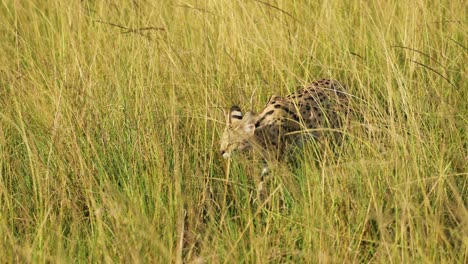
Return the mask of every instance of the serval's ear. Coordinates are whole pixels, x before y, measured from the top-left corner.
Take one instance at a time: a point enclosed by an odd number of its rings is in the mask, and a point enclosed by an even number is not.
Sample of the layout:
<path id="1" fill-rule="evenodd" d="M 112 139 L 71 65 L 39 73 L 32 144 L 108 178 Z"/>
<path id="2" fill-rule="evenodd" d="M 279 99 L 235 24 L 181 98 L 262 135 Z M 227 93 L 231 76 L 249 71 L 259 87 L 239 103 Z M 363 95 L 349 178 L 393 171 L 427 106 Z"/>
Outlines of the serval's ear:
<path id="1" fill-rule="evenodd" d="M 241 121 L 243 117 L 241 110 L 238 106 L 232 106 L 228 115 L 228 123 L 229 125 L 234 124 L 237 122 Z"/>

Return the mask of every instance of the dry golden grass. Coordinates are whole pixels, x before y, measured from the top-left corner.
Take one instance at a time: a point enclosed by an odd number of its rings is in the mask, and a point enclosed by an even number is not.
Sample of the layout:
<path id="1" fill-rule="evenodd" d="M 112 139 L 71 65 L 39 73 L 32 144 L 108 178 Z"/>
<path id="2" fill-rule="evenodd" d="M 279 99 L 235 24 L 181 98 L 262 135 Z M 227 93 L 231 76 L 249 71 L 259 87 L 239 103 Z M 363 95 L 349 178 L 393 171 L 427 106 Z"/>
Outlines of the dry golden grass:
<path id="1" fill-rule="evenodd" d="M 130 262 L 285 263 L 349 263 L 358 262 L 391 263 L 467 263 L 468 89 L 466 78 L 467 45 L 466 4 L 462 1 L 259 1 L 52 1 L 46 2 L 5 0 L 0 6 L 0 253 L 3 262 Z M 235 103 L 249 109 L 259 109 L 271 94 L 287 94 L 300 84 L 328 76 L 346 83 L 356 99 L 352 104 L 362 117 L 349 129 L 346 143 L 335 153 L 326 147 L 308 146 L 296 160 L 296 165 L 279 169 L 272 174 L 266 203 L 253 203 L 257 166 L 246 157 L 236 156 L 227 175 L 224 162 L 218 154 L 218 137 L 224 126 L 223 110 Z"/>

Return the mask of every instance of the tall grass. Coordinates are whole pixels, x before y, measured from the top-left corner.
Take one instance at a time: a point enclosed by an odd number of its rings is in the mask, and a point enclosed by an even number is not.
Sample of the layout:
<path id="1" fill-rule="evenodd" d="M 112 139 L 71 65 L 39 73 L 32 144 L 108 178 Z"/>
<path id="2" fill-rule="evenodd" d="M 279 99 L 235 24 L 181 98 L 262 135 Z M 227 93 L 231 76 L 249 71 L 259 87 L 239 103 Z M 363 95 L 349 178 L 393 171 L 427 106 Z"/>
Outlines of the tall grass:
<path id="1" fill-rule="evenodd" d="M 467 45 L 466 4 L 462 1 L 207 1 L 50 1 L 46 2 L 5 0 L 0 6 L 0 260 L 7 262 L 153 262 L 264 263 L 269 262 L 340 263 L 364 262 L 387 263 L 467 263 L 468 230 L 467 226 L 468 126 Z M 346 84 L 353 97 L 353 109 L 361 115 L 346 131 L 347 139 L 338 151 L 322 146 L 308 146 L 296 160 L 296 165 L 284 166 L 271 174 L 266 201 L 254 201 L 259 164 L 246 156 L 235 156 L 226 174 L 227 166 L 218 153 L 218 137 L 224 126 L 224 111 L 232 104 L 239 104 L 245 109 L 259 110 L 270 95 L 291 93 L 297 86 L 324 77 L 332 77 Z"/>

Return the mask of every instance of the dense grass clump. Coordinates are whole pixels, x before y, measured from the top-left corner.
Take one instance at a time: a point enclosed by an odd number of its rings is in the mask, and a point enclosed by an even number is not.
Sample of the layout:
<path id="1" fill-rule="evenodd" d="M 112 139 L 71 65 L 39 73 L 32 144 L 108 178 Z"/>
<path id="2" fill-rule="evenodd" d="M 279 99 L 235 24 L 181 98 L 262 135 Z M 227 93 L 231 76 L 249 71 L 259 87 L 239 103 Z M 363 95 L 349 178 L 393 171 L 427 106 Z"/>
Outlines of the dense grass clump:
<path id="1" fill-rule="evenodd" d="M 362 262 L 385 263 L 467 263 L 468 245 L 468 185 L 468 112 L 466 4 L 462 1 L 284 1 L 280 0 L 218 1 L 50 1 L 46 2 L 5 0 L 0 6 L 0 257 L 3 262 L 148 262 L 267 263 L 345 263 Z M 245 109 L 259 110 L 271 94 L 289 94 L 299 85 L 321 78 L 335 78 L 346 84 L 354 98 L 352 105 L 360 117 L 346 128 L 346 139 L 338 149 L 317 144 L 304 147 L 293 166 L 285 164 L 271 174 L 266 201 L 254 200 L 259 164 L 252 157 L 237 155 L 228 167 L 218 154 L 218 138 L 224 126 L 224 113 L 231 104 L 239 104 Z"/>

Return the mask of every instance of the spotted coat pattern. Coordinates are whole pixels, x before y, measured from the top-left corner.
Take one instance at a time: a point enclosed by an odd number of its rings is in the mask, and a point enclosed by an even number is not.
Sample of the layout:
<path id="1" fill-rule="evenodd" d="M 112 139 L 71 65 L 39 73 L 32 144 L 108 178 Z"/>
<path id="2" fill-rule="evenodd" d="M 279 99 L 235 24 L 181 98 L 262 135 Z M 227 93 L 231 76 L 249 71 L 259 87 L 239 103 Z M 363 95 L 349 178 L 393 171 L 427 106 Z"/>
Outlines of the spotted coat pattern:
<path id="1" fill-rule="evenodd" d="M 253 148 L 259 149 L 265 158 L 281 159 L 287 146 L 293 145 L 302 145 L 303 141 L 312 138 L 320 140 L 327 134 L 340 135 L 336 131 L 340 129 L 349 112 L 348 106 L 349 96 L 342 84 L 335 80 L 323 79 L 312 83 L 285 97 L 275 95 L 271 96 L 261 112 L 257 114 L 250 112 L 244 114 L 238 106 L 232 106 L 227 118 L 227 125 L 221 139 L 220 154 L 225 158 L 229 157 L 234 150 L 247 150 Z"/>

